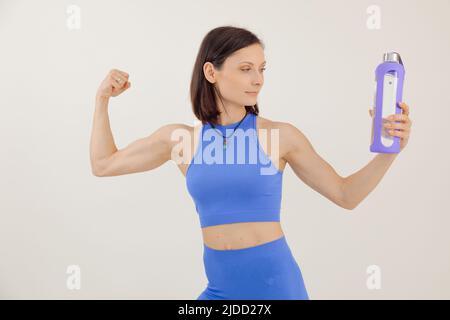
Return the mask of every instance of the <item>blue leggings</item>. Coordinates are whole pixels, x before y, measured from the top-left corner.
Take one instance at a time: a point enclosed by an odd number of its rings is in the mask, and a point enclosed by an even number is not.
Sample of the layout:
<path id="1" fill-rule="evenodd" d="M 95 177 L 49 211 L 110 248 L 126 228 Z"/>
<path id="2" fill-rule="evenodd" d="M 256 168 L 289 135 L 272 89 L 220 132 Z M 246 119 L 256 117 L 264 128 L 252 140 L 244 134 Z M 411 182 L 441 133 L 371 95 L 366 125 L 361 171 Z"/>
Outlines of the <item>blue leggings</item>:
<path id="1" fill-rule="evenodd" d="M 203 261 L 208 283 L 206 289 L 198 296 L 196 300 L 213 300 L 230 299 L 251 300 L 256 299 L 309 300 L 300 269 L 283 235 L 282 237 L 256 246 L 239 249 L 225 250 L 214 249 L 204 245 Z"/>

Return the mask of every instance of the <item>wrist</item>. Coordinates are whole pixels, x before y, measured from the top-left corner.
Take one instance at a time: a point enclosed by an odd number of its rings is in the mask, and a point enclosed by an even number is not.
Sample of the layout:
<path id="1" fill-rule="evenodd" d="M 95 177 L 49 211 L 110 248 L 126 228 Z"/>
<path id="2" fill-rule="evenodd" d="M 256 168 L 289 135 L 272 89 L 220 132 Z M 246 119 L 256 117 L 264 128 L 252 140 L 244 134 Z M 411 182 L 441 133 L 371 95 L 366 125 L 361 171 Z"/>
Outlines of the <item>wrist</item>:
<path id="1" fill-rule="evenodd" d="M 391 162 L 395 160 L 398 155 L 398 153 L 380 153 L 379 152 L 378 157 L 385 160 L 386 161 Z"/>
<path id="2" fill-rule="evenodd" d="M 97 94 L 95 98 L 96 102 L 96 103 L 103 104 L 108 103 L 110 97 L 101 95 L 99 94 Z"/>

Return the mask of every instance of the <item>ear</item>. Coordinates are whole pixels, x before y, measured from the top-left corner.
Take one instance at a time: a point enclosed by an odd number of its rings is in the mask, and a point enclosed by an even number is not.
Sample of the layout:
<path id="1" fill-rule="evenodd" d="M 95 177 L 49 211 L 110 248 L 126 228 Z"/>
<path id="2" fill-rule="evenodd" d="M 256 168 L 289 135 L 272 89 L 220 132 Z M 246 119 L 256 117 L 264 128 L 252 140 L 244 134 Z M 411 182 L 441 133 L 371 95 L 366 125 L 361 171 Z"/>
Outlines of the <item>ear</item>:
<path id="1" fill-rule="evenodd" d="M 203 70 L 205 78 L 211 83 L 215 83 L 215 73 L 213 64 L 210 62 L 205 62 L 205 63 L 203 66 Z"/>

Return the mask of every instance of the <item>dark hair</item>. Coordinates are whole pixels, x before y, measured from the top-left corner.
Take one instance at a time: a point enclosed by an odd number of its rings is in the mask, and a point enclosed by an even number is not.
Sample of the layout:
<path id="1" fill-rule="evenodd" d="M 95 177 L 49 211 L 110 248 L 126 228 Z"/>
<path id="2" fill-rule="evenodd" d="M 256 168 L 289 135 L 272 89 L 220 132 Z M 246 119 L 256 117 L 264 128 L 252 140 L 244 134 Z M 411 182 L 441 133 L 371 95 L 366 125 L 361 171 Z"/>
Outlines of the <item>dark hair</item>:
<path id="1" fill-rule="evenodd" d="M 220 70 L 226 58 L 239 49 L 255 44 L 259 44 L 264 48 L 264 43 L 253 33 L 245 29 L 231 26 L 221 26 L 209 31 L 203 39 L 194 65 L 190 88 L 191 101 L 194 114 L 202 123 L 209 122 L 217 125 L 217 119 L 220 113 L 216 103 L 215 94 L 215 87 L 204 77 L 203 67 L 206 62 L 211 62 L 215 68 Z M 245 106 L 247 112 L 258 115 L 259 111 L 258 104 L 251 106 Z"/>

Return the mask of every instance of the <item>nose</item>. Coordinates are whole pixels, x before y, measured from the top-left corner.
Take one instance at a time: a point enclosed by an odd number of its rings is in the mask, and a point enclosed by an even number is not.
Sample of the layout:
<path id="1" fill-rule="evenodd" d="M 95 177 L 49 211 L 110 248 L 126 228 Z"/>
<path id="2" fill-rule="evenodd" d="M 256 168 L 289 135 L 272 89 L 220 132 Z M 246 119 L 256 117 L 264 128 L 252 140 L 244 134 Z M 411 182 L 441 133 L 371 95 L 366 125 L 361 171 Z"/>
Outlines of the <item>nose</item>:
<path id="1" fill-rule="evenodd" d="M 255 86 L 260 87 L 262 85 L 263 81 L 263 77 L 260 73 L 260 75 L 256 75 L 252 82 L 252 85 Z M 258 89 L 259 91 L 259 88 Z"/>

